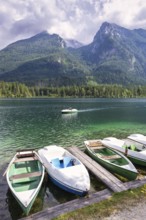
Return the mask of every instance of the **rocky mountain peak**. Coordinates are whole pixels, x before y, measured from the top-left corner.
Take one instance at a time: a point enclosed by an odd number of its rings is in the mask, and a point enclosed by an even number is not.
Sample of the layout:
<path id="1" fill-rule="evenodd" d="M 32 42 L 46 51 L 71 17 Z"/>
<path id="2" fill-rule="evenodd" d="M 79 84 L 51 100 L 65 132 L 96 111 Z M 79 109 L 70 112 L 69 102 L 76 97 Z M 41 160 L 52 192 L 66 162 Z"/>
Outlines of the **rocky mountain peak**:
<path id="1" fill-rule="evenodd" d="M 101 40 L 105 38 L 106 37 L 114 38 L 116 37 L 120 37 L 120 31 L 121 33 L 120 28 L 118 25 L 111 23 L 113 24 L 106 22 L 104 22 L 101 26 L 99 30 L 95 36 L 94 39 L 94 41 Z"/>
<path id="2" fill-rule="evenodd" d="M 66 45 L 68 47 L 75 48 L 79 48 L 83 46 L 84 45 L 80 42 L 76 40 L 72 39 L 65 39 Z"/>

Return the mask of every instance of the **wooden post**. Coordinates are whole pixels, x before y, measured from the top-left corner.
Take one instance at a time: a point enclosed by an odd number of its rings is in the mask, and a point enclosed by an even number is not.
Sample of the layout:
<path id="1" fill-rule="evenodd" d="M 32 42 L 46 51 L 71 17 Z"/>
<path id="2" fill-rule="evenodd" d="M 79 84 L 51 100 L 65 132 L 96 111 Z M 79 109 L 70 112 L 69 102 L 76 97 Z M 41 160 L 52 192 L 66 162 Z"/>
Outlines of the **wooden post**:
<path id="1" fill-rule="evenodd" d="M 128 154 L 128 146 L 126 146 L 125 149 L 125 156 L 129 155 Z"/>

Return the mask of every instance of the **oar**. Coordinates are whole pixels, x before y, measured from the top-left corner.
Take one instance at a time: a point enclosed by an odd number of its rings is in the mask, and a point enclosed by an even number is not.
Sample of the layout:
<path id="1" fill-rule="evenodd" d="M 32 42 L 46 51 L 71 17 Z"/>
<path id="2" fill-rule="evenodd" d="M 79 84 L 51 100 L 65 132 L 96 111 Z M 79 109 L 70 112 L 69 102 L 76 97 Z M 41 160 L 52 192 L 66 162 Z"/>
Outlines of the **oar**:
<path id="1" fill-rule="evenodd" d="M 11 160 L 8 166 L 3 174 L 3 176 L 5 176 L 7 172 L 7 171 L 9 168 L 11 164 Z"/>
<path id="2" fill-rule="evenodd" d="M 7 172 L 8 168 L 9 170 L 10 164 L 10 162 L 4 173 L 3 172 L 3 176 L 5 176 Z"/>

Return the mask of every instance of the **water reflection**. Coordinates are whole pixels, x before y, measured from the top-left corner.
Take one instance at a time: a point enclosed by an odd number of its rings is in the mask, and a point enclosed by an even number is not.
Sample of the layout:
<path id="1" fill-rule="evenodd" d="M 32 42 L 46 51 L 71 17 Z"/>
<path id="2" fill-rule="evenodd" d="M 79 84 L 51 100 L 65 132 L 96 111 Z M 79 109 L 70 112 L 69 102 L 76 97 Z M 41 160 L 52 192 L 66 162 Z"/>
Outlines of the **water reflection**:
<path id="1" fill-rule="evenodd" d="M 16 200 L 12 194 L 9 188 L 6 195 L 7 195 L 7 203 L 10 214 L 12 219 L 18 219 L 22 217 L 23 217 L 23 212 L 21 208 Z"/>
<path id="2" fill-rule="evenodd" d="M 78 113 L 72 113 L 68 114 L 62 114 L 62 119 L 66 121 L 68 121 L 72 120 L 77 119 Z"/>

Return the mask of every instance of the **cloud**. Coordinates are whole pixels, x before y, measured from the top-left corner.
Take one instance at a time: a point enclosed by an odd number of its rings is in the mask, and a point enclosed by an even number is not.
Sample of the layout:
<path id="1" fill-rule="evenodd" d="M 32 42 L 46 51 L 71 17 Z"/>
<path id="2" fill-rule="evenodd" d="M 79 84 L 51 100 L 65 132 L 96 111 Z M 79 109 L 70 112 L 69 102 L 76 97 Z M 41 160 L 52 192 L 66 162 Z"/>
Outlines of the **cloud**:
<path id="1" fill-rule="evenodd" d="M 73 38 L 80 41 L 84 43 L 90 43 L 103 22 L 106 21 L 120 25 L 131 29 L 136 28 L 146 28 L 146 4 L 145 0 L 79 0 L 34 0 L 1 0 L 0 15 L 0 26 L 1 30 L 0 35 L 0 49 L 11 43 L 18 40 L 30 37 L 46 29 L 50 33 L 55 33 L 59 34 L 62 38 Z"/>

